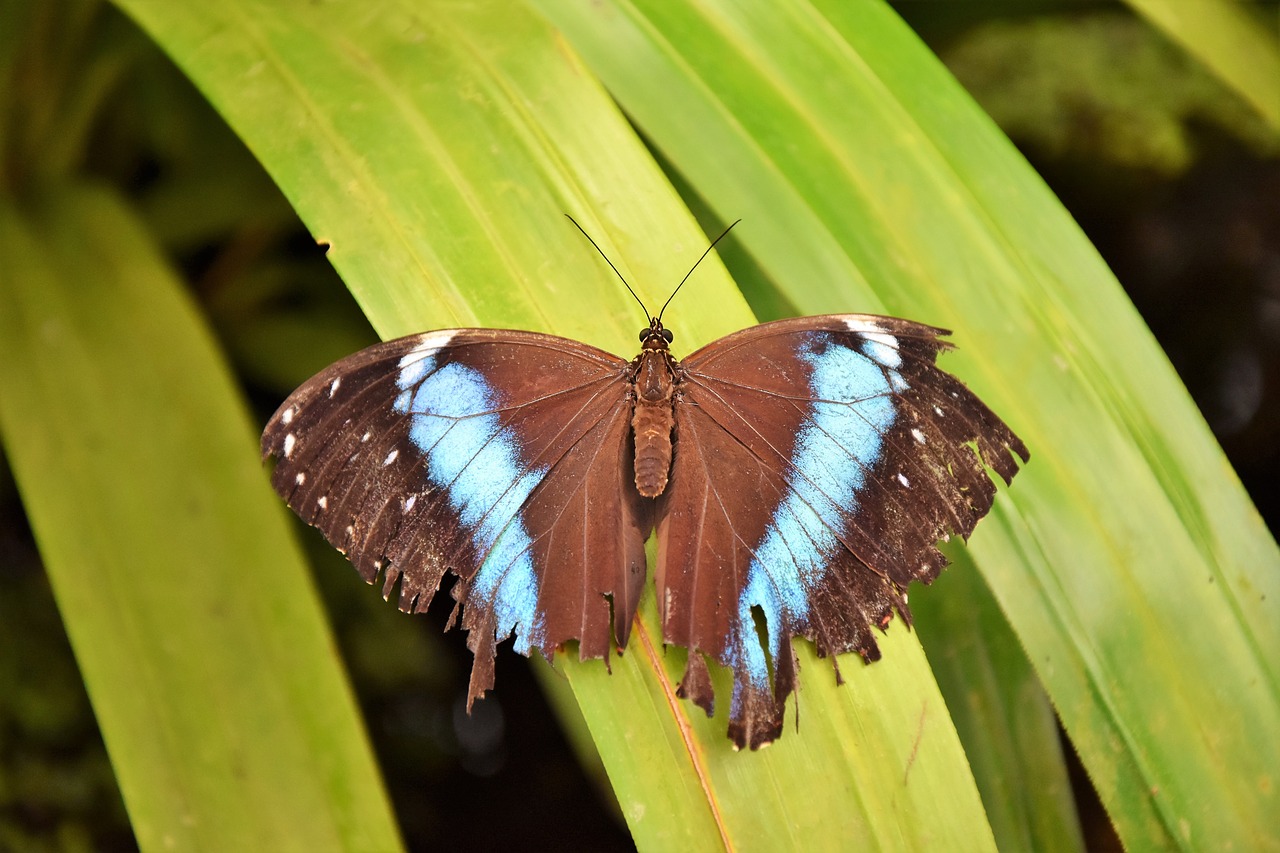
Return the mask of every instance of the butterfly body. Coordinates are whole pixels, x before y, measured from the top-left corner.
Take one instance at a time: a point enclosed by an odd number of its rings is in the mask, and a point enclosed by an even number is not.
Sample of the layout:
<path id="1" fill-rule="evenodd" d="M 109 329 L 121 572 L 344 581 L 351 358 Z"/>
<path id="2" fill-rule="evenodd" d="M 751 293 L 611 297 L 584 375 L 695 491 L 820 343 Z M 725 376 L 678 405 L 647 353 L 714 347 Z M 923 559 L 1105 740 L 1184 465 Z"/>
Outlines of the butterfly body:
<path id="1" fill-rule="evenodd" d="M 635 446 L 635 487 L 642 497 L 657 498 L 665 490 L 672 459 L 672 433 L 675 425 L 674 406 L 679 366 L 669 352 L 670 335 L 655 318 L 648 330 L 641 334 L 642 351 L 634 363 L 632 428 Z"/>
<path id="2" fill-rule="evenodd" d="M 445 330 L 382 343 L 342 360 L 305 383 L 281 406 L 263 433 L 262 453 L 277 456 L 273 484 L 305 521 L 319 527 L 371 583 L 382 575 L 385 596 L 398 590 L 401 609 L 423 611 L 447 573 L 457 577 L 452 593 L 475 660 L 469 692 L 473 699 L 492 687 L 495 645 L 512 635 L 517 652 L 551 654 L 574 639 L 583 659 L 625 648 L 647 572 L 643 543 L 656 530 L 658 548 L 654 574 L 663 640 L 690 650 L 678 692 L 711 713 L 714 699 L 708 660 L 734 671 L 729 733 L 736 745 L 756 748 L 780 736 L 786 698 L 796 686 L 792 637 L 810 638 L 821 656 L 856 651 L 868 662 L 880 656 L 871 628 L 885 629 L 895 610 L 909 621 L 905 590 L 911 580 L 931 581 L 946 563 L 935 543 L 950 535 L 967 536 L 995 498 L 986 465 L 1008 482 L 1028 453 L 1016 436 L 960 382 L 935 366 L 942 330 L 903 320 L 865 315 L 830 315 L 766 323 L 722 338 L 677 362 L 669 350 L 671 335 L 655 318 L 641 335 L 642 352 L 630 362 L 582 343 L 535 333 L 481 329 Z"/>

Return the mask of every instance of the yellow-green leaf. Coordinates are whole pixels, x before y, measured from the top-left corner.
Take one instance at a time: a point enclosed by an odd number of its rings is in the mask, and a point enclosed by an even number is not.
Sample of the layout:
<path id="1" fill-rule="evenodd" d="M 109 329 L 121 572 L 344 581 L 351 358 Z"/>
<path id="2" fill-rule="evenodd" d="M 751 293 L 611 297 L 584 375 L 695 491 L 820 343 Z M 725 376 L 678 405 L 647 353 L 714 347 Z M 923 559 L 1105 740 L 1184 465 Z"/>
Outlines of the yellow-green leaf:
<path id="1" fill-rule="evenodd" d="M 803 312 L 877 308 L 955 329 L 959 351 L 948 364 L 1010 423 L 1032 449 L 1033 460 L 973 538 L 971 552 L 1038 672 L 1123 837 L 1133 848 L 1208 844 L 1253 849 L 1277 836 L 1280 696 L 1280 555 L 1183 387 L 1100 258 L 1034 173 L 885 4 L 869 2 L 667 4 L 656 0 L 567 6 L 544 0 L 538 7 L 562 28 L 646 135 L 722 219 L 745 218 L 739 238 L 784 297 Z"/>
<path id="2" fill-rule="evenodd" d="M 121 0 L 123 6 L 179 61 L 267 166 L 318 238 L 331 243 L 334 263 L 383 335 L 468 322 L 551 330 L 630 354 L 643 319 L 612 273 L 562 217 L 567 211 L 583 222 L 650 304 L 658 304 L 705 246 L 705 239 L 628 126 L 589 73 L 548 25 L 520 5 L 446 2 L 380 6 L 378 15 L 355 6 L 242 2 L 195 8 L 147 0 Z M 858 677 L 839 689 L 829 663 L 802 652 L 801 728 L 762 754 L 737 755 L 729 749 L 724 712 L 712 722 L 674 695 L 681 653 L 662 649 L 649 596 L 625 657 L 613 659 L 611 676 L 601 663 L 563 664 L 637 842 L 643 846 L 845 846 L 863 839 L 894 847 L 957 846 L 986 849 L 993 843 L 964 757 L 915 638 L 897 626 L 883 644 L 892 665 L 863 669 L 856 660 L 846 663 Z M 668 313 L 678 340 L 688 348 L 754 321 L 718 264 L 711 259 L 699 270 L 696 291 Z"/>
<path id="3" fill-rule="evenodd" d="M 308 572 L 256 458 L 254 428 L 207 329 L 131 213 L 109 191 L 70 186 L 46 188 L 30 203 L 0 200 L 0 432 L 142 849 L 396 849 L 400 839 Z"/>

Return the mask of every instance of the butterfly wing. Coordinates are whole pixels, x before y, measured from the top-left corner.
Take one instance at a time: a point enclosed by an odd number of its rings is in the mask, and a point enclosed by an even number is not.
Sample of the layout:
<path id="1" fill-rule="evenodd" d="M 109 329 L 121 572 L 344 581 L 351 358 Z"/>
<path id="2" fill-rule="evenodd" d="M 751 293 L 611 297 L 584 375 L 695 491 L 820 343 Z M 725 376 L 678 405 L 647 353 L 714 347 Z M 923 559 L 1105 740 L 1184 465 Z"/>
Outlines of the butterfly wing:
<path id="1" fill-rule="evenodd" d="M 967 537 L 991 505 L 995 491 L 984 464 L 1008 482 L 1028 455 L 1025 446 L 970 390 L 935 365 L 946 331 L 898 319 L 858 315 L 832 315 L 766 323 L 720 339 L 684 359 L 679 389 L 673 469 L 658 524 L 658 561 L 655 572 L 665 641 L 688 647 L 690 660 L 680 690 L 711 713 L 713 695 L 704 654 L 735 673 L 729 734 L 738 746 L 759 747 L 780 735 L 785 700 L 796 684 L 792 637 L 811 638 L 821 656 L 856 650 L 869 662 L 880 657 L 871 626 L 886 627 L 895 609 L 909 622 L 905 590 L 911 580 L 932 581 L 947 562 L 935 544 L 952 533 Z M 768 638 L 762 647 L 756 623 L 760 616 Z"/>
<path id="2" fill-rule="evenodd" d="M 475 658 L 470 685 L 471 701 L 492 686 L 495 645 L 514 633 L 517 652 L 539 649 L 548 658 L 560 644 L 578 638 L 583 659 L 608 655 L 611 622 L 619 644 L 625 645 L 644 580 L 649 507 L 632 488 L 627 362 L 581 343 L 534 333 L 472 329 L 432 332 L 375 345 L 329 367 L 296 390 L 272 417 L 262 436 L 262 453 L 277 458 L 272 484 L 303 519 L 321 530 L 371 584 L 382 575 L 384 597 L 399 583 L 399 607 L 408 612 L 425 611 L 447 571 L 459 578 L 452 591 Z"/>

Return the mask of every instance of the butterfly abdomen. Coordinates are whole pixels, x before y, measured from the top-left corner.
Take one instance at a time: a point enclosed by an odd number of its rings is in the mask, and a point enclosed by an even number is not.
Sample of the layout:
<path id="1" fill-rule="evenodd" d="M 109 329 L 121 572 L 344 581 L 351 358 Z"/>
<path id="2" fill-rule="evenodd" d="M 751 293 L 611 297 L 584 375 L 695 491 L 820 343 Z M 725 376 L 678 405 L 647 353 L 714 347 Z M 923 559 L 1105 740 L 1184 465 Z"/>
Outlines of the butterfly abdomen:
<path id="1" fill-rule="evenodd" d="M 634 381 L 634 406 L 632 425 L 635 444 L 635 485 L 641 496 L 655 498 L 661 495 L 666 487 L 672 460 L 672 448 L 674 380 L 673 368 L 669 354 L 665 349 L 646 349 L 639 358 Z"/>

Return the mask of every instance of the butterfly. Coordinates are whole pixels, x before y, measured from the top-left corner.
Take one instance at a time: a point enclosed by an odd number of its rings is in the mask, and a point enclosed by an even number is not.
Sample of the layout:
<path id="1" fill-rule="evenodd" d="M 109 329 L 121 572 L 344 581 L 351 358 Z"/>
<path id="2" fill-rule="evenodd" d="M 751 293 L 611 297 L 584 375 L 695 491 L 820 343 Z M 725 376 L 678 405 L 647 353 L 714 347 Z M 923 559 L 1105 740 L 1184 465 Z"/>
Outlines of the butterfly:
<path id="1" fill-rule="evenodd" d="M 546 656 L 576 639 L 581 659 L 603 658 L 626 647 L 647 573 L 645 542 L 656 529 L 655 583 L 663 641 L 689 650 L 678 692 L 712 716 L 715 700 L 709 661 L 733 671 L 729 736 L 736 748 L 759 748 L 781 735 L 786 700 L 797 684 L 793 638 L 807 637 L 822 657 L 857 651 L 867 663 L 880 657 L 873 629 L 886 629 L 895 611 L 910 625 L 906 591 L 910 581 L 932 582 L 947 562 L 936 543 L 954 534 L 967 538 L 995 498 L 988 467 L 1008 484 L 1029 452 L 1016 435 L 961 382 L 935 365 L 949 331 L 902 319 L 860 314 L 813 316 L 765 323 L 722 337 L 678 361 L 669 350 L 674 335 L 649 311 L 639 355 L 631 361 L 578 341 L 538 333 L 478 328 L 431 331 L 371 346 L 330 366 L 300 386 L 278 409 L 262 433 L 261 454 L 277 458 L 271 482 L 293 510 L 350 559 L 366 582 L 378 581 L 406 613 L 426 610 L 447 573 L 454 576 L 452 626 L 459 619 L 474 657 L 467 706 L 493 686 L 496 645 L 513 636 L 516 652 Z"/>

